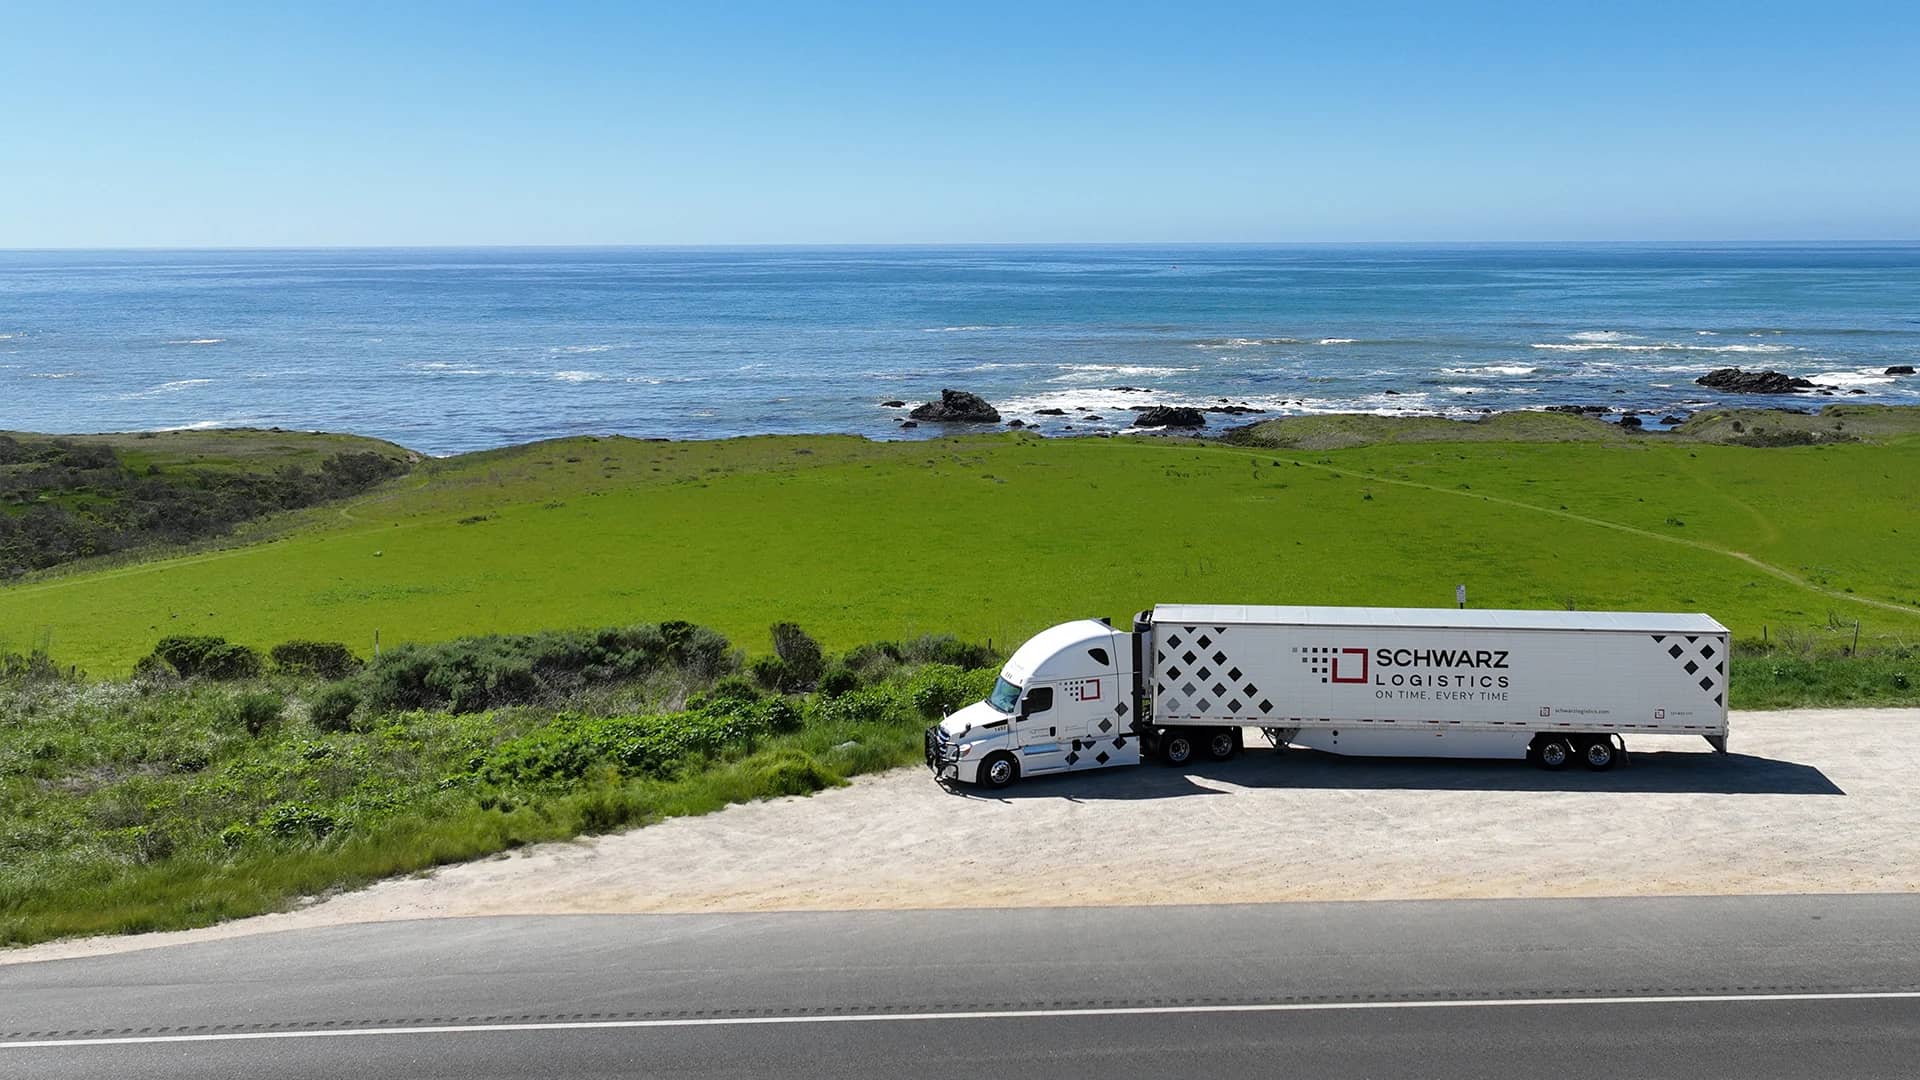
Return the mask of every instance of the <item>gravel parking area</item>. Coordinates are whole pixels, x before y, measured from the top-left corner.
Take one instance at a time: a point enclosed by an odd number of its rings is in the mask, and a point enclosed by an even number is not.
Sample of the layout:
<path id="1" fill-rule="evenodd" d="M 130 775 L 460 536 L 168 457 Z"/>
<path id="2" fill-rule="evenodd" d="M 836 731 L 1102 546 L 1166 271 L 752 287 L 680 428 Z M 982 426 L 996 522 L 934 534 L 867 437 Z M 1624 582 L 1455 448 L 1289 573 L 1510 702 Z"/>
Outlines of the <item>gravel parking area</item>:
<path id="1" fill-rule="evenodd" d="M 1321 900 L 1914 891 L 1920 881 L 1920 710 L 1847 709 L 1734 714 L 1731 756 L 1714 757 L 1701 739 L 1630 737 L 1631 763 L 1610 773 L 1546 773 L 1520 763 L 1349 759 L 1296 751 L 1280 757 L 1260 745 L 1234 762 L 1175 770 L 1156 765 L 1024 781 L 1003 793 L 943 789 L 921 768 L 862 778 L 845 789 L 742 806 L 583 842 L 555 844 L 379 885 L 291 912 L 198 931 L 60 943 L 0 954 L 0 963 L 317 925 L 365 921 L 501 914 L 1090 905 Z"/>

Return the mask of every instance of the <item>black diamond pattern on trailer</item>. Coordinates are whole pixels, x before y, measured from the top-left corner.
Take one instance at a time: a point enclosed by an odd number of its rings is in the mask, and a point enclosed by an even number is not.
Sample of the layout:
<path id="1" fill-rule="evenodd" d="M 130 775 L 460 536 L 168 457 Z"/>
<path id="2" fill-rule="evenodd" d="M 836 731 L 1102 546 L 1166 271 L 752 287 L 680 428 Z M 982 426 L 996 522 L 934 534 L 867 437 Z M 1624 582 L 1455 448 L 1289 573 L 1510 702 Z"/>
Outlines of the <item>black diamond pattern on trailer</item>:
<path id="1" fill-rule="evenodd" d="M 1649 635 L 1656 644 L 1664 646 L 1663 651 L 1678 664 L 1688 676 L 1700 676 L 1696 683 L 1702 691 L 1712 696 L 1717 707 L 1725 703 L 1724 680 L 1726 676 L 1726 659 L 1721 655 L 1714 639 L 1701 635 Z"/>
<path id="2" fill-rule="evenodd" d="M 1106 752 L 1102 751 L 1095 755 L 1095 761 L 1103 765 L 1108 762 L 1109 756 Z"/>
<path id="3" fill-rule="evenodd" d="M 1111 731 L 1114 723 L 1109 719 L 1103 718 L 1097 725 L 1102 733 Z"/>

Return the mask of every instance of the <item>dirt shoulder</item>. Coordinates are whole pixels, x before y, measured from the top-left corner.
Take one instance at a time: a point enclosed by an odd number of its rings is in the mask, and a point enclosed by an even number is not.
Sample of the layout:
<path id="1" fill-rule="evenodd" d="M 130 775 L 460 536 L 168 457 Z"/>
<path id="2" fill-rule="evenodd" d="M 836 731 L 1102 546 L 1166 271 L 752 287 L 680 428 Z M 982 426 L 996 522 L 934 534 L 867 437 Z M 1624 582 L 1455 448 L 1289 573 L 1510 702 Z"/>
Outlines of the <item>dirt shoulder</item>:
<path id="1" fill-rule="evenodd" d="M 1611 773 L 1544 773 L 1517 763 L 1342 759 L 1301 751 L 1278 757 L 1263 748 L 1230 763 L 1182 771 L 1153 766 L 1023 782 L 1002 795 L 940 788 L 920 768 L 890 772 L 813 796 L 756 803 L 581 842 L 554 844 L 379 885 L 290 912 L 194 931 L 52 943 L 0 954 L 0 963 L 86 955 L 320 925 L 476 915 L 1174 904 L 1324 900 L 1915 891 L 1920 888 L 1920 710 L 1850 709 L 1734 714 L 1731 756 L 1715 759 L 1700 740 L 1644 736 L 1630 738 L 1633 762 Z"/>

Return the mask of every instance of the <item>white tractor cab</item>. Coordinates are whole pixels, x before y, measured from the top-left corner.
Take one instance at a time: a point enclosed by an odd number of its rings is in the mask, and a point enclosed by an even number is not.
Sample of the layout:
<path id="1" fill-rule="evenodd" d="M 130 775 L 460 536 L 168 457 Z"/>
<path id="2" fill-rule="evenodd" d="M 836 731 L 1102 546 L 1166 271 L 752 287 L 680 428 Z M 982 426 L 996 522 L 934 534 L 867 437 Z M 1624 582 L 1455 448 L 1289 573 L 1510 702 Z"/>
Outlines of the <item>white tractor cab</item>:
<path id="1" fill-rule="evenodd" d="M 1139 763 L 1141 746 L 1132 724 L 1138 705 L 1135 696 L 1133 635 L 1091 618 L 1055 626 L 1026 642 L 1007 663 L 989 697 L 949 715 L 926 733 L 926 759 L 938 778 L 1002 788 L 1020 777 Z"/>

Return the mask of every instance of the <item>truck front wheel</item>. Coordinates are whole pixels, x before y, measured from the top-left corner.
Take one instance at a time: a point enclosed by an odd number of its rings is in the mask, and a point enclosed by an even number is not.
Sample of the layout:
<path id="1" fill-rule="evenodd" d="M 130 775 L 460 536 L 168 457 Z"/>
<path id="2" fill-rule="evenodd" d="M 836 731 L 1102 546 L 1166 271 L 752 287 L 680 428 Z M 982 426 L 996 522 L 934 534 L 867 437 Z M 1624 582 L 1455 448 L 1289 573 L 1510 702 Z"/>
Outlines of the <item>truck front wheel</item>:
<path id="1" fill-rule="evenodd" d="M 1172 766 L 1186 765 L 1192 758 L 1195 751 L 1194 743 L 1185 732 L 1169 731 L 1162 735 L 1160 741 L 1161 756 L 1165 763 Z"/>
<path id="2" fill-rule="evenodd" d="M 1002 789 L 1007 787 L 1017 779 L 1019 774 L 1018 764 L 1012 755 L 1003 751 L 991 755 L 981 763 L 978 776 L 981 784 L 991 789 Z"/>

